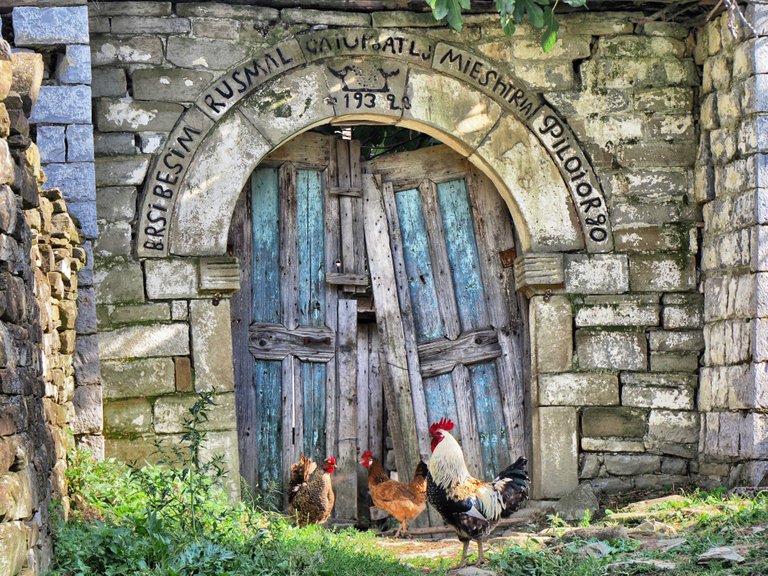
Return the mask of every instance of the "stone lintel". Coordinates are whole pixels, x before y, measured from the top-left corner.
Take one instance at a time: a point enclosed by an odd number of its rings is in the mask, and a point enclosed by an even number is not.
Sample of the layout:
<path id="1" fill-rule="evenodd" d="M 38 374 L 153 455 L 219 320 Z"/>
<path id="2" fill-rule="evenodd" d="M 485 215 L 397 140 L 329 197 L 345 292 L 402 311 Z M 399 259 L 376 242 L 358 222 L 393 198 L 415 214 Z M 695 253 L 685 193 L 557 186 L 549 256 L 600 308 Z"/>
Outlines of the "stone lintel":
<path id="1" fill-rule="evenodd" d="M 514 262 L 516 288 L 528 297 L 545 292 L 562 288 L 565 282 L 564 273 L 564 263 L 562 254 L 529 253 L 519 256 Z"/>

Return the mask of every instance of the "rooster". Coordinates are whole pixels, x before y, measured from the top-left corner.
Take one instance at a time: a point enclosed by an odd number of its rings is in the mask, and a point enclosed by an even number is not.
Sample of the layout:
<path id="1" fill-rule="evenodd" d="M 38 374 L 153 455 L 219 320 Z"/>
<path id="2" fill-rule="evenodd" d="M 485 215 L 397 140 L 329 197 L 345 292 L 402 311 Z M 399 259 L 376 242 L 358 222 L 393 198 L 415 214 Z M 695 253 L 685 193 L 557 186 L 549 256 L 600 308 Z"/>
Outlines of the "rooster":
<path id="1" fill-rule="evenodd" d="M 335 498 L 330 476 L 336 468 L 336 460 L 331 455 L 324 460 L 322 469 L 318 469 L 317 464 L 309 458 L 302 455 L 298 463 L 291 465 L 289 488 L 289 502 L 288 511 L 289 515 L 295 518 L 298 525 L 303 526 L 310 524 L 326 522 L 330 516 L 335 502 Z"/>
<path id="2" fill-rule="evenodd" d="M 432 456 L 428 465 L 427 492 L 429 503 L 439 512 L 446 523 L 454 528 L 463 546 L 459 567 L 465 566 L 469 542 L 474 539 L 478 545 L 478 564 L 484 561 L 483 541 L 490 533 L 501 518 L 511 516 L 528 497 L 528 476 L 525 469 L 526 459 L 522 457 L 506 468 L 492 482 L 484 482 L 471 476 L 466 466 L 462 449 L 450 432 L 454 426 L 453 421 L 443 418 L 430 426 Z"/>
<path id="3" fill-rule="evenodd" d="M 380 461 L 373 457 L 372 451 L 365 451 L 361 458 L 361 464 L 368 469 L 368 486 L 373 502 L 377 507 L 393 516 L 401 524 L 395 533 L 395 537 L 407 534 L 409 521 L 417 517 L 426 507 L 426 485 L 427 465 L 422 461 L 417 466 L 413 478 L 410 483 L 399 482 L 388 478 Z"/>

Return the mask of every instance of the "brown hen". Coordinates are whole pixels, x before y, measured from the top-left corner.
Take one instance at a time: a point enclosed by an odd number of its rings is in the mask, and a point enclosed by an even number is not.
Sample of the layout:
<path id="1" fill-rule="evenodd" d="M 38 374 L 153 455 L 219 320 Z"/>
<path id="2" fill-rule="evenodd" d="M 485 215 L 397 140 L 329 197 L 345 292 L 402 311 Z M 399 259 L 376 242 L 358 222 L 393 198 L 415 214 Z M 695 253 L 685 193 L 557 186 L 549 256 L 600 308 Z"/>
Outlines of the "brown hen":
<path id="1" fill-rule="evenodd" d="M 423 461 L 418 464 L 412 480 L 408 483 L 399 482 L 388 478 L 380 461 L 372 456 L 372 451 L 365 451 L 361 458 L 361 464 L 368 469 L 368 484 L 370 493 L 375 506 L 388 513 L 398 520 L 400 525 L 394 536 L 407 535 L 408 527 L 408 522 L 419 516 L 426 506 L 427 466 Z"/>
<path id="2" fill-rule="evenodd" d="M 330 476 L 336 468 L 336 462 L 334 457 L 330 456 L 324 460 L 322 468 L 318 468 L 316 463 L 309 458 L 302 455 L 298 463 L 292 465 L 289 488 L 289 499 L 288 514 L 295 519 L 299 526 L 326 522 L 330 516 L 335 502 L 335 498 Z"/>

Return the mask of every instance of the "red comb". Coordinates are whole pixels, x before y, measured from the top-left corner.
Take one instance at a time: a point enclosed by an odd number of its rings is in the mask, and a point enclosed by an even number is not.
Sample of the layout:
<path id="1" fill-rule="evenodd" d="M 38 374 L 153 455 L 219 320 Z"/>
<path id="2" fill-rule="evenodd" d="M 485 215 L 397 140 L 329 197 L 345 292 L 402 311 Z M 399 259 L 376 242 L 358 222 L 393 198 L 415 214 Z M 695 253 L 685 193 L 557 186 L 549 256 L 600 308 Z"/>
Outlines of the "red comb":
<path id="1" fill-rule="evenodd" d="M 334 457 L 332 456 L 330 456 L 326 458 L 325 462 L 326 462 L 335 466 L 336 465 L 336 461 Z"/>
<path id="2" fill-rule="evenodd" d="M 370 450 L 367 450 L 361 455 L 361 459 L 372 458 L 373 458 L 373 454 Z"/>
<path id="3" fill-rule="evenodd" d="M 439 430 L 451 431 L 454 427 L 454 423 L 449 419 L 442 417 L 440 421 L 432 424 L 429 430 L 431 434 Z"/>

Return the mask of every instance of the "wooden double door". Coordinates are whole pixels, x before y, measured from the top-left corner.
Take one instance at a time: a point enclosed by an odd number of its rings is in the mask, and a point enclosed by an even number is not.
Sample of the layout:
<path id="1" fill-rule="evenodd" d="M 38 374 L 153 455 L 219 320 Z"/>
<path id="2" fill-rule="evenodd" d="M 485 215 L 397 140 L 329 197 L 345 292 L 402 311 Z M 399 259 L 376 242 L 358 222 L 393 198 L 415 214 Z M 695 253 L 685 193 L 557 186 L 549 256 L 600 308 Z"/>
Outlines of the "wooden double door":
<path id="1" fill-rule="evenodd" d="M 257 168 L 239 202 L 230 233 L 230 249 L 241 261 L 241 290 L 232 300 L 232 317 L 241 474 L 254 491 L 280 506 L 290 465 L 303 453 L 320 460 L 329 455 L 337 457 L 335 518 L 348 521 L 366 515 L 366 471 L 358 464 L 360 453 L 369 449 L 382 458 L 390 439 L 401 480 L 410 477 L 419 458 L 429 458 L 428 423 L 444 416 L 454 419 L 470 471 L 488 478 L 527 449 L 525 324 L 513 285 L 514 236 L 508 209 L 489 181 L 445 145 L 390 155 L 362 164 L 358 142 L 310 132 L 282 146 Z"/>

